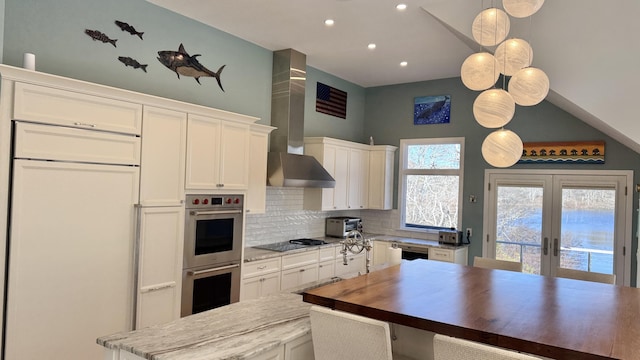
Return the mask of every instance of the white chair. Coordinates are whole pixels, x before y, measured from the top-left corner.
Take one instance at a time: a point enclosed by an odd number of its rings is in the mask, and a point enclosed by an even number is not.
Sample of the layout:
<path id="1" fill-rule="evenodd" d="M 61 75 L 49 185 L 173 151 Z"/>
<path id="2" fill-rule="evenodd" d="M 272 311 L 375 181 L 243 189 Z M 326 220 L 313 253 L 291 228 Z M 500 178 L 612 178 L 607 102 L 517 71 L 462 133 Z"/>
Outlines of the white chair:
<path id="1" fill-rule="evenodd" d="M 392 354 L 391 338 L 389 324 L 385 322 L 335 310 L 319 306 L 312 306 L 310 310 L 311 331 L 315 360 L 387 360 L 410 359 L 403 356 Z"/>
<path id="2" fill-rule="evenodd" d="M 479 343 L 438 334 L 434 335 L 434 360 L 540 360 L 540 358 L 501 348 L 491 346 Z"/>
<path id="3" fill-rule="evenodd" d="M 492 269 L 508 270 L 509 271 L 522 272 L 522 263 L 518 262 L 509 261 L 493 259 L 489 258 L 479 257 L 474 257 L 474 262 L 473 266 L 476 267 Z"/>
<path id="4" fill-rule="evenodd" d="M 615 284 L 616 280 L 616 274 L 608 274 L 592 272 L 585 271 L 572 269 L 562 268 L 558 268 L 556 272 L 557 277 L 568 278 L 572 279 L 590 281 L 611 284 Z"/>

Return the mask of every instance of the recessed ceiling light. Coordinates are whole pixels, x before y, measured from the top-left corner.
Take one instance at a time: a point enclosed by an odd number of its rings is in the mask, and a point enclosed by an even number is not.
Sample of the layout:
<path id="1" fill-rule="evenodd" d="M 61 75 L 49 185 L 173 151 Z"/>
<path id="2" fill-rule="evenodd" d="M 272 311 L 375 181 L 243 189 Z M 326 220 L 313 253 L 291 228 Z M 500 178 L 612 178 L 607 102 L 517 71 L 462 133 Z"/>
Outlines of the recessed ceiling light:
<path id="1" fill-rule="evenodd" d="M 405 67 L 409 64 L 405 61 L 402 61 L 400 64 L 401 67 Z"/>
<path id="2" fill-rule="evenodd" d="M 334 25 L 334 20 L 332 19 L 327 19 L 324 21 L 325 25 L 330 26 Z"/>
<path id="3" fill-rule="evenodd" d="M 369 44 L 368 45 L 368 49 L 372 50 L 376 48 L 376 44 L 375 43 L 371 43 Z"/>
<path id="4" fill-rule="evenodd" d="M 402 3 L 397 5 L 396 4 L 396 9 L 400 11 L 405 10 L 407 7 L 407 5 Z"/>

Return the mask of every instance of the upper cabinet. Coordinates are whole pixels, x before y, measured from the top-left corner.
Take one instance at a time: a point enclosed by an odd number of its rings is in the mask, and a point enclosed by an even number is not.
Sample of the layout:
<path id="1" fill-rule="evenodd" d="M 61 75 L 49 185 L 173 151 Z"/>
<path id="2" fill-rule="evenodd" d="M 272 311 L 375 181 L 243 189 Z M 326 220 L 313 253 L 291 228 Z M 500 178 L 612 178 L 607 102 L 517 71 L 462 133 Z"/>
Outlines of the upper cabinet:
<path id="1" fill-rule="evenodd" d="M 247 190 L 249 180 L 249 153 L 250 125 L 223 121 L 212 117 L 188 114 L 187 139 L 186 189 L 209 190 L 213 189 L 222 190 Z"/>
<path id="2" fill-rule="evenodd" d="M 393 181 L 393 151 L 390 157 L 385 155 L 381 160 L 377 154 L 382 149 L 395 149 L 390 146 L 375 146 L 324 137 L 305 138 L 305 154 L 314 156 L 334 178 L 336 182 L 335 188 L 304 188 L 304 208 L 310 210 L 355 210 L 371 208 L 380 209 L 391 209 L 391 202 L 380 205 L 379 196 L 387 197 L 392 193 Z M 375 176 L 384 175 L 384 171 L 379 171 L 380 166 L 385 170 L 390 170 L 391 181 L 376 178 L 374 182 L 371 178 Z M 374 164 L 371 163 L 371 156 L 375 153 Z M 374 203 L 370 204 L 372 198 Z M 384 164 L 379 162 L 384 160 Z"/>
<path id="3" fill-rule="evenodd" d="M 183 112 L 153 107 L 145 105 L 143 113 L 142 150 L 141 171 L 140 204 L 144 206 L 166 206 L 179 205 L 184 202 L 184 185 L 185 163 L 187 120 L 187 114 Z"/>
<path id="4" fill-rule="evenodd" d="M 393 208 L 394 169 L 395 152 L 398 147 L 386 145 L 376 145 L 371 147 L 369 154 L 369 175 L 368 208 L 373 209 L 388 210 Z"/>
<path id="5" fill-rule="evenodd" d="M 140 135 L 142 120 L 142 105 L 135 103 L 118 100 L 82 93 L 25 83 L 15 83 L 13 120 L 21 120 L 46 123 L 73 127 Z"/>
<path id="6" fill-rule="evenodd" d="M 250 129 L 249 150 L 249 179 L 247 195 L 245 203 L 245 208 L 247 213 L 258 214 L 265 212 L 266 198 L 266 185 L 267 161 L 269 133 L 276 128 L 263 125 L 253 124 Z"/>

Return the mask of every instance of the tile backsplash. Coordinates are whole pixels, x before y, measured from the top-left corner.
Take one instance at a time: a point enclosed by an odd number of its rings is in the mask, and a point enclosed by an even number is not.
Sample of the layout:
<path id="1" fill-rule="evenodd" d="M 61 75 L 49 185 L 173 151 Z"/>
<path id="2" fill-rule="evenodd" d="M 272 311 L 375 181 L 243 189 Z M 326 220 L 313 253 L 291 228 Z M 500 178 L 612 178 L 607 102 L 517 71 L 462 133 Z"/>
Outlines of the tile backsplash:
<path id="1" fill-rule="evenodd" d="M 370 233 L 417 238 L 427 238 L 426 234 L 399 230 L 399 215 L 397 210 L 369 210 L 329 211 L 312 211 L 303 209 L 303 188 L 285 187 L 267 187 L 266 200 L 266 210 L 264 214 L 247 214 L 245 226 L 245 246 L 255 246 L 301 238 L 323 237 L 325 233 L 325 218 L 333 216 L 348 216 L 361 217 L 363 221 L 363 226 L 365 233 Z"/>

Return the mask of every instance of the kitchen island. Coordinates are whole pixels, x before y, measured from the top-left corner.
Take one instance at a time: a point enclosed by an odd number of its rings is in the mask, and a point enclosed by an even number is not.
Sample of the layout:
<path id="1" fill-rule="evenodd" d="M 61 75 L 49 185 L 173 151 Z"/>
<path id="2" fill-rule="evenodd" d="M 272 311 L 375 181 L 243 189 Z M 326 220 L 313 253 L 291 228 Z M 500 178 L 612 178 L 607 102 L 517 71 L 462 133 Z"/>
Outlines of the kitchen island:
<path id="1" fill-rule="evenodd" d="M 303 302 L 300 295 L 289 293 L 283 293 L 263 298 L 236 303 L 204 312 L 188 316 L 165 324 L 153 326 L 129 332 L 123 332 L 97 338 L 97 343 L 105 347 L 106 354 L 105 359 L 189 360 L 262 359 L 267 355 L 283 353 L 287 351 L 295 355 L 287 357 L 283 355 L 279 358 L 292 358 L 303 359 L 312 349 L 310 334 L 309 309 L 311 305 Z"/>
<path id="2" fill-rule="evenodd" d="M 640 359 L 640 289 L 577 280 L 549 277 L 515 272 L 477 268 L 442 262 L 425 260 L 414 260 L 358 277 L 306 291 L 303 295 L 304 301 L 331 308 L 419 329 L 556 359 Z"/>

